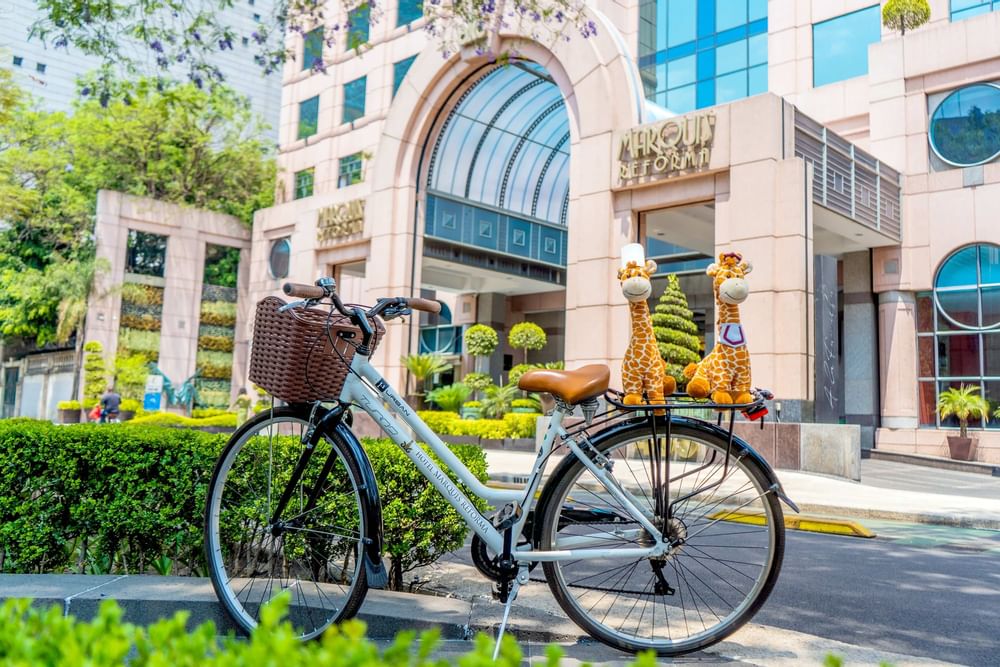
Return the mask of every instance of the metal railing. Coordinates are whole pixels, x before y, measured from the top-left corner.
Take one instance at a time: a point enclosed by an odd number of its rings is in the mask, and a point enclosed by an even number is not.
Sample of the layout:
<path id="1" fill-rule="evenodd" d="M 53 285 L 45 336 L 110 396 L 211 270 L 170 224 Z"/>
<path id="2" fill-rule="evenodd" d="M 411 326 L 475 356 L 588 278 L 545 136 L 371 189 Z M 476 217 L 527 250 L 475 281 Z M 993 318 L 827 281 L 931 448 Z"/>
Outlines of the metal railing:
<path id="1" fill-rule="evenodd" d="M 898 242 L 901 238 L 900 176 L 898 172 L 809 117 L 795 110 L 795 153 L 814 166 L 813 197 L 814 202 L 843 215 Z"/>

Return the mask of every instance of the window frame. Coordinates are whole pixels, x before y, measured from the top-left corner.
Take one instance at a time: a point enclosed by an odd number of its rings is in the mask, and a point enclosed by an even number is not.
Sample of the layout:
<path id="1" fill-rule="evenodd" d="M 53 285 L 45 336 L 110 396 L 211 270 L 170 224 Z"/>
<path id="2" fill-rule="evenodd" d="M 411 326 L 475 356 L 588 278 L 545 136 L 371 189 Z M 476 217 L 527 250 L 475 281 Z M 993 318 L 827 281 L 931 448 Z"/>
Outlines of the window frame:
<path id="1" fill-rule="evenodd" d="M 882 33 L 881 4 L 879 3 L 837 16 L 812 24 L 811 38 L 812 46 L 812 87 L 816 88 L 868 75 L 870 68 L 868 61 L 868 48 L 873 42 L 864 43 L 865 61 L 865 68 L 863 72 L 844 77 L 828 80 L 821 83 L 817 83 L 816 68 L 818 60 L 816 56 L 817 40 L 817 27 L 827 26 L 831 24 L 862 13 L 874 11 L 878 28 L 878 37 L 877 42 L 881 42 Z"/>
<path id="2" fill-rule="evenodd" d="M 166 268 L 169 249 L 170 234 L 162 234 L 129 228 L 127 233 L 126 244 L 125 273 L 163 279 L 166 277 Z M 136 251 L 140 235 L 147 237 L 156 237 L 157 240 L 162 239 L 162 249 L 156 250 L 159 257 L 153 272 L 134 270 L 140 268 L 136 262 Z"/>
<path id="3" fill-rule="evenodd" d="M 366 112 L 367 84 L 367 75 L 363 76 L 343 84 L 343 95 L 342 116 L 341 125 L 345 124 L 352 123 L 363 118 Z M 348 109 L 358 109 L 354 104 L 349 107 L 348 102 L 349 94 L 354 90 L 354 86 L 358 87 L 363 91 L 361 100 L 360 115 L 348 117 Z"/>
<path id="4" fill-rule="evenodd" d="M 305 139 L 318 133 L 318 119 L 320 95 L 319 94 L 299 102 L 298 109 L 297 140 Z M 313 107 L 312 132 L 303 133 L 303 111 L 307 110 L 306 105 L 310 105 Z"/>
<path id="5" fill-rule="evenodd" d="M 337 185 L 338 189 L 355 185 L 364 181 L 364 158 L 362 152 L 357 152 L 338 158 L 338 176 Z M 348 175 L 352 176 L 350 182 L 345 182 L 344 177 Z M 344 169 L 357 164 L 357 169 Z M 355 181 L 354 177 L 355 173 L 357 177 Z"/>
<path id="6" fill-rule="evenodd" d="M 958 168 L 978 166 L 990 163 L 1000 157 L 1000 141 L 998 141 L 996 150 L 987 158 L 977 162 L 963 163 L 956 162 L 941 153 L 934 138 L 934 120 L 937 113 L 945 103 L 955 95 L 965 90 L 981 86 L 994 89 L 995 93 L 1000 97 L 1000 85 L 991 81 L 981 81 L 967 84 L 956 88 L 948 92 L 938 103 L 928 115 L 928 124 L 927 131 L 929 144 L 935 156 L 947 165 Z M 1000 106 L 998 111 L 994 113 L 1000 113 Z"/>
<path id="7" fill-rule="evenodd" d="M 290 272 L 291 258 L 291 247 L 290 236 L 285 236 L 272 240 L 270 245 L 268 255 L 267 270 L 272 279 L 280 280 L 287 278 Z M 284 275 L 277 275 L 273 268 L 274 252 L 278 245 L 283 243 L 287 247 L 288 259 L 288 266 L 286 266 Z"/>
<path id="8" fill-rule="evenodd" d="M 304 199 L 314 195 L 315 191 L 315 167 L 311 167 L 298 171 L 294 173 L 293 186 L 293 200 Z M 305 177 L 309 176 L 308 185 L 308 193 L 304 194 L 299 193 L 305 189 Z"/>

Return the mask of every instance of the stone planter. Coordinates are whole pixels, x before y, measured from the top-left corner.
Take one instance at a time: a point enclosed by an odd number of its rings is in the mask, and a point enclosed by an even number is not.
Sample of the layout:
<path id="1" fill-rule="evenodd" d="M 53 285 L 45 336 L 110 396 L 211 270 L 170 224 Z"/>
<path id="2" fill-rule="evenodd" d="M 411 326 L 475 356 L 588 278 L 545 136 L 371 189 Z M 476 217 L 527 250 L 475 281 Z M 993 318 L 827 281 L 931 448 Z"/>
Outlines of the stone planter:
<path id="1" fill-rule="evenodd" d="M 516 407 L 512 408 L 512 413 L 527 414 L 537 414 L 537 409 L 530 407 Z"/>
<path id="2" fill-rule="evenodd" d="M 482 412 L 482 408 L 476 408 L 462 407 L 461 411 L 461 415 L 462 419 L 477 419 L 481 418 Z"/>
<path id="3" fill-rule="evenodd" d="M 119 412 L 119 421 L 124 422 L 133 419 L 135 416 L 135 411 L 123 411 L 125 410 Z"/>
<path id="4" fill-rule="evenodd" d="M 80 423 L 81 419 L 81 411 L 78 407 L 77 409 L 59 409 L 60 422 L 65 424 L 76 423 Z"/>
<path id="5" fill-rule="evenodd" d="M 975 460 L 975 450 L 976 442 L 975 438 L 955 436 L 947 436 L 947 439 L 950 455 L 953 460 L 970 461 Z"/>

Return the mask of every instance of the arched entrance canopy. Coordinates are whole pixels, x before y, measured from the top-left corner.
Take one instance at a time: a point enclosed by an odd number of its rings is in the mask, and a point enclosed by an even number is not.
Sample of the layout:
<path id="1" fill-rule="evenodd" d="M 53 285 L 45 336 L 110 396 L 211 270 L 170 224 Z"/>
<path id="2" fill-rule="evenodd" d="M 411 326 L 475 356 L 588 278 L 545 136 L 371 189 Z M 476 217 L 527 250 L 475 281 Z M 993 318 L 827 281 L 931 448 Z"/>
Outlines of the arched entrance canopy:
<path id="1" fill-rule="evenodd" d="M 544 67 L 532 62 L 520 61 L 507 65 L 495 66 L 485 72 L 463 93 L 446 119 L 435 143 L 429 168 L 428 187 L 431 192 L 546 222 L 565 225 L 569 193 L 569 122 L 562 94 Z"/>

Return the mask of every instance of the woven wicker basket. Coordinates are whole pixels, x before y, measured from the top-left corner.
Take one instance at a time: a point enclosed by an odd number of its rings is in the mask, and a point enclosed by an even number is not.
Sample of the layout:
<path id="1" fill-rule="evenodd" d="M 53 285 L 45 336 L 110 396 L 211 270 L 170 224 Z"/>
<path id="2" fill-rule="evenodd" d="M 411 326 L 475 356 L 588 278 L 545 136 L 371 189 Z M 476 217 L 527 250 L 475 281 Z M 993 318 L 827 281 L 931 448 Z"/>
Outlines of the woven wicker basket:
<path id="1" fill-rule="evenodd" d="M 296 403 L 339 399 L 356 347 L 362 337 L 360 329 L 352 324 L 348 318 L 327 309 L 315 308 L 297 308 L 279 311 L 287 303 L 278 297 L 267 297 L 257 304 L 251 347 L 249 379 L 275 397 L 288 403 Z M 373 353 L 385 330 L 382 322 L 376 318 L 376 333 L 371 346 Z M 332 340 L 337 345 L 335 350 L 331 344 Z"/>

